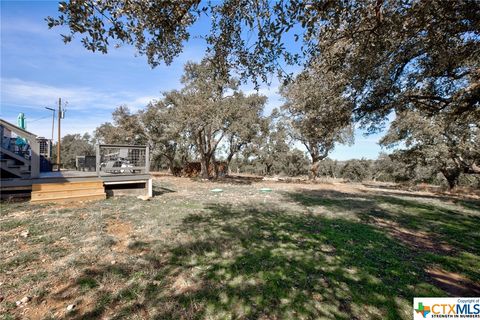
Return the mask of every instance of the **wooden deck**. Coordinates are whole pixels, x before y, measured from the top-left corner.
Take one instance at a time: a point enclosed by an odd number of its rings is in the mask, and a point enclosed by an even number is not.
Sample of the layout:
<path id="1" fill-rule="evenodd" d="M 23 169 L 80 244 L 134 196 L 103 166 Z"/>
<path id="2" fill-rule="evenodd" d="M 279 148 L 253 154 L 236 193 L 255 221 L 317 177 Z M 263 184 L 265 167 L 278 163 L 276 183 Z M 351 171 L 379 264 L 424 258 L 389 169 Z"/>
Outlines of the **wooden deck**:
<path id="1" fill-rule="evenodd" d="M 85 171 L 65 170 L 50 172 L 40 172 L 41 159 L 40 154 L 40 144 L 36 135 L 0 119 L 0 199 L 18 198 L 30 198 L 34 202 L 68 199 L 76 200 L 96 198 L 105 198 L 105 194 L 112 195 L 138 195 L 152 197 L 152 180 L 149 173 L 150 163 L 149 145 L 96 144 L 96 156 L 88 155 L 90 162 L 86 163 L 87 155 L 79 155 L 85 159 L 82 165 L 77 161 L 76 168 L 82 170 L 89 170 L 93 169 L 96 171 Z M 12 133 L 28 142 L 24 150 L 17 150 L 12 147 Z M 49 156 L 43 154 L 46 160 L 50 162 Z M 95 161 L 95 165 L 91 162 L 93 157 Z"/>
<path id="2" fill-rule="evenodd" d="M 2 179 L 0 183 L 0 190 L 2 193 L 13 192 L 31 192 L 31 201 L 33 202 L 72 201 L 105 199 L 105 194 L 115 194 L 114 190 L 118 189 L 125 190 L 136 190 L 138 195 L 152 196 L 152 183 L 150 174 L 113 174 L 97 176 L 96 172 L 89 172 L 69 170 L 40 173 L 39 178 L 29 179 Z"/>

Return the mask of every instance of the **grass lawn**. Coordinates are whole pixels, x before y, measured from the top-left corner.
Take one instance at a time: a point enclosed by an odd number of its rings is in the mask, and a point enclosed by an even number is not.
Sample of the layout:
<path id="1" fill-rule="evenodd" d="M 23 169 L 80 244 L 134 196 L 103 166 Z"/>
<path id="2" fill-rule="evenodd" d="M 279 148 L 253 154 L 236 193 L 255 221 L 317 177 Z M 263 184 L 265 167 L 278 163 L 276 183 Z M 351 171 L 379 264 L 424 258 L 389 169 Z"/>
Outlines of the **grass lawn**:
<path id="1" fill-rule="evenodd" d="M 244 183 L 203 183 L 180 178 L 164 177 L 155 181 L 155 197 L 149 202 L 123 196 L 89 203 L 34 205 L 27 203 L 3 203 L 0 218 L 0 316 L 6 319 L 260 319 L 411 319 L 413 296 L 480 296 L 480 200 L 346 184 L 301 184 L 268 182 Z M 15 302 L 27 296 L 32 299 L 17 307 Z M 263 187 L 271 188 L 272 192 L 263 193 L 258 190 Z M 209 192 L 214 188 L 223 188 L 223 193 Z M 70 313 L 66 309 L 70 303 L 76 306 Z M 20 235 L 28 229 L 27 237 Z"/>

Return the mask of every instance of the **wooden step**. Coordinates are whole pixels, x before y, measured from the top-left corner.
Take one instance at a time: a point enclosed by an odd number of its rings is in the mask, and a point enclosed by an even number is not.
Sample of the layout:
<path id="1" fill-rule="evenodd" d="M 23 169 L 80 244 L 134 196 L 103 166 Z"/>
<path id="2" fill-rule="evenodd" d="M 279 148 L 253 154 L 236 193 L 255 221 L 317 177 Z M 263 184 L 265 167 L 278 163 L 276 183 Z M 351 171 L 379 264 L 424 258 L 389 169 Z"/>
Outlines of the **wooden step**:
<path id="1" fill-rule="evenodd" d="M 66 190 L 51 192 L 53 191 L 32 192 L 31 197 L 32 200 L 53 199 L 72 197 L 94 195 L 98 195 L 105 194 L 104 188 L 100 189 L 90 189 L 70 190 Z"/>
<path id="2" fill-rule="evenodd" d="M 1 162 L 5 164 L 9 167 L 14 166 L 16 166 L 17 165 L 15 161 L 11 159 L 7 159 L 4 161 Z"/>
<path id="3" fill-rule="evenodd" d="M 18 177 L 19 178 L 29 178 L 27 177 L 31 174 L 28 172 L 24 173 L 26 172 L 24 170 L 20 169 L 20 166 L 7 166 L 4 162 L 0 162 L 0 168 L 5 171 L 8 172 L 13 175 Z"/>
<path id="4" fill-rule="evenodd" d="M 40 183 L 32 185 L 31 202 L 35 203 L 56 202 L 79 201 L 101 200 L 107 198 L 102 180 L 97 180 L 89 181 L 79 181 L 71 182 L 69 181 L 57 183 Z"/>
<path id="5" fill-rule="evenodd" d="M 104 193 L 102 194 L 94 195 L 76 196 L 72 197 L 68 197 L 53 199 L 49 199 L 31 200 L 32 203 L 51 203 L 68 202 L 85 201 L 102 200 L 106 199 L 106 194 Z"/>
<path id="6" fill-rule="evenodd" d="M 28 160 L 23 157 L 22 156 L 15 153 L 7 149 L 3 148 L 3 146 L 0 146 L 0 150 L 2 154 L 4 154 L 8 156 L 25 164 L 31 165 L 30 164 L 30 160 Z"/>
<path id="7" fill-rule="evenodd" d="M 54 188 L 47 188 L 49 189 L 44 188 L 40 190 L 35 190 L 34 185 L 32 185 L 32 191 L 39 194 L 48 194 L 62 192 L 79 191 L 83 191 L 87 192 L 93 190 L 100 190 L 104 191 L 104 186 L 102 185 L 97 185 L 89 187 L 78 187 L 76 188 L 69 186 Z"/>
<path id="8" fill-rule="evenodd" d="M 94 181 L 72 182 L 50 183 L 32 184 L 32 191 L 60 191 L 68 190 L 91 189 L 98 189 L 103 188 L 103 181 L 99 180 Z"/>

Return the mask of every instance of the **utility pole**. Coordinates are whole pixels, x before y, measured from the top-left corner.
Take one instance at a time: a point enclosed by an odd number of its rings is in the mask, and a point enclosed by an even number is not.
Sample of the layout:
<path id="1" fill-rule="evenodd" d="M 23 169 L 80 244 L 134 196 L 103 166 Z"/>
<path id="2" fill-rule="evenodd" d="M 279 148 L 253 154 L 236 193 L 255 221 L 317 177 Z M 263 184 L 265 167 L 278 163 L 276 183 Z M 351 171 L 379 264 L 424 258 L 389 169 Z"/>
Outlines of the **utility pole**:
<path id="1" fill-rule="evenodd" d="M 54 129 L 55 115 L 55 111 L 57 110 L 53 109 L 55 108 L 45 107 L 45 109 L 52 111 L 52 132 L 50 145 L 48 149 L 48 157 L 50 160 L 51 162 L 53 144 L 54 138 Z"/>
<path id="2" fill-rule="evenodd" d="M 57 153 L 57 171 L 60 171 L 60 161 L 61 157 L 60 156 L 61 138 L 61 120 L 62 116 L 61 103 L 61 98 L 59 98 L 58 103 L 58 134 Z"/>
<path id="3" fill-rule="evenodd" d="M 52 121 L 52 135 L 51 140 L 53 144 L 54 136 L 54 126 L 55 114 L 56 110 L 52 108 L 49 107 L 45 107 L 45 109 L 51 110 L 53 112 Z"/>

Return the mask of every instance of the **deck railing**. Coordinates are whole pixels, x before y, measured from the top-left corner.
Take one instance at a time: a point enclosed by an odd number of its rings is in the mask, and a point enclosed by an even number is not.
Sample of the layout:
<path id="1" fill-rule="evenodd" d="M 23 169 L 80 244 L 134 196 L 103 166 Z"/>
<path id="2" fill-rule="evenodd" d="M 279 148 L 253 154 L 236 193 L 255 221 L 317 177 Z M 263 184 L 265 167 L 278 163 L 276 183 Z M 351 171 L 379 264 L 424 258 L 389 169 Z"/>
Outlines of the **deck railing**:
<path id="1" fill-rule="evenodd" d="M 10 123 L 0 118 L 0 152 L 3 159 L 3 153 L 10 158 L 21 162 L 30 168 L 30 178 L 38 178 L 40 171 L 40 147 L 36 135 L 33 134 Z M 25 147 L 28 148 L 24 150 L 14 146 L 11 139 L 4 137 L 4 131 L 7 130 L 21 138 L 23 138 L 26 142 Z"/>
<path id="2" fill-rule="evenodd" d="M 119 145 L 111 144 L 100 144 L 96 146 L 96 171 L 98 176 L 117 175 L 129 175 L 148 174 L 150 165 L 149 160 L 149 150 L 148 146 Z"/>

